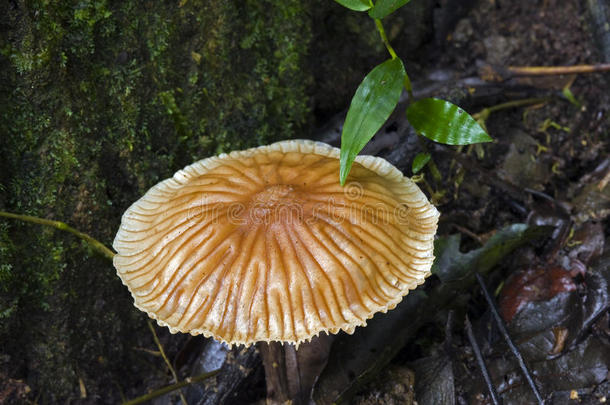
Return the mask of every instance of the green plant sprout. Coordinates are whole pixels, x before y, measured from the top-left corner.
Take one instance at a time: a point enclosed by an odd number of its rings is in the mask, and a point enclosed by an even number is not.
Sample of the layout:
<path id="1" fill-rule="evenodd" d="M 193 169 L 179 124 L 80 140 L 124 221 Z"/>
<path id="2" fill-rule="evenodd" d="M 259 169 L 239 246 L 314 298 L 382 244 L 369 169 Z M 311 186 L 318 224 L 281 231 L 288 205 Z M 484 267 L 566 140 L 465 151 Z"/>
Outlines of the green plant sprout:
<path id="1" fill-rule="evenodd" d="M 409 104 L 406 110 L 407 119 L 417 133 L 435 142 L 451 145 L 466 145 L 493 141 L 486 132 L 473 117 L 459 107 L 445 100 L 434 98 L 414 99 L 410 80 L 405 70 L 404 65 L 390 44 L 381 21 L 385 17 L 407 4 L 411 0 L 379 0 L 374 3 L 372 0 L 334 0 L 339 4 L 354 11 L 362 12 L 366 11 L 374 21 L 381 38 L 391 58 L 375 67 L 362 81 L 352 99 L 343 128 L 341 139 L 340 170 L 340 183 L 344 185 L 355 158 L 358 154 L 387 120 L 396 107 L 403 89 L 407 91 L 409 98 Z M 415 173 L 423 168 L 430 159 L 430 154 L 419 154 L 413 162 L 413 172 Z"/>

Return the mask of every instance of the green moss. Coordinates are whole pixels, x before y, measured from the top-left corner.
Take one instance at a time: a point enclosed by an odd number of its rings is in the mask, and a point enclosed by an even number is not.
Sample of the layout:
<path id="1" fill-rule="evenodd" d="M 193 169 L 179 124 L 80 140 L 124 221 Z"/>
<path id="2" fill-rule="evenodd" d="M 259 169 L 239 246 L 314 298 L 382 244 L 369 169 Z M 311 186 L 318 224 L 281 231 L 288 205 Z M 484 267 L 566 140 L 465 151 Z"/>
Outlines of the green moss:
<path id="1" fill-rule="evenodd" d="M 193 161 L 217 153 L 307 134 L 315 100 L 316 108 L 333 113 L 345 107 L 359 81 L 384 52 L 373 26 L 364 15 L 344 10 L 334 2 L 200 0 L 178 2 L 89 0 L 85 1 L 16 0 L 0 3 L 0 180 L 0 209 L 64 221 L 110 245 L 124 210 L 148 188 Z M 91 399 L 98 395 L 109 403 L 120 401 L 118 383 L 129 397 L 142 392 L 128 390 L 140 383 L 151 370 L 141 368 L 142 355 L 132 348 L 150 345 L 149 332 L 142 327 L 147 317 L 134 309 L 129 295 L 110 264 L 94 255 L 70 235 L 28 224 L 0 219 L 0 355 L 10 355 L 10 370 L 0 370 L 13 378 L 25 378 L 39 403 L 60 402 L 79 395 L 79 379 L 83 380 Z M 314 43 L 312 29 L 319 33 Z"/>
<path id="2" fill-rule="evenodd" d="M 195 160 L 217 153 L 299 135 L 308 122 L 310 102 L 306 91 L 311 79 L 303 65 L 311 36 L 307 6 L 298 1 L 189 1 L 181 8 L 177 2 L 128 1 L 110 2 L 102 0 L 57 2 L 34 0 L 1 3 L 3 23 L 0 27 L 0 179 L 0 209 L 63 220 L 110 245 L 123 211 L 153 184 Z M 0 337 L 3 354 L 11 355 L 11 370 L 23 370 L 13 378 L 25 378 L 42 403 L 61 401 L 78 394 L 78 378 L 85 380 L 90 396 L 118 382 L 126 389 L 143 377 L 134 348 L 150 338 L 142 324 L 146 316 L 133 309 L 129 295 L 110 264 L 94 256 L 74 237 L 34 225 L 0 220 Z M 117 388 L 114 401 L 120 400 Z"/>

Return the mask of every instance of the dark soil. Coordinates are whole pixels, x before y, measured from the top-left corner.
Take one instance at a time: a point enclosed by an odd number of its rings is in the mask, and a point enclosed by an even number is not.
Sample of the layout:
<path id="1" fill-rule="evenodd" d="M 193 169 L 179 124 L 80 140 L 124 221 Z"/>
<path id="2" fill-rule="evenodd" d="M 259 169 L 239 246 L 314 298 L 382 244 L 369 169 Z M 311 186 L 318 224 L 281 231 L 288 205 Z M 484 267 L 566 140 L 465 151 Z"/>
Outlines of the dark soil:
<path id="1" fill-rule="evenodd" d="M 441 212 L 440 235 L 462 233 L 462 250 L 477 248 L 499 229 L 511 223 L 549 224 L 566 230 L 567 234 L 554 236 L 543 246 L 524 248 L 506 259 L 488 278 L 489 287 L 500 292 L 498 299 L 511 333 L 533 368 L 536 382 L 544 397 L 552 403 L 602 403 L 608 398 L 608 371 L 610 367 L 607 298 L 595 321 L 585 325 L 568 321 L 586 305 L 577 296 L 608 295 L 607 284 L 598 285 L 590 279 L 596 271 L 608 281 L 607 260 L 593 268 L 605 247 L 608 252 L 610 192 L 608 188 L 610 142 L 608 112 L 610 105 L 608 73 L 574 77 L 556 76 L 523 80 L 519 83 L 504 82 L 499 89 L 472 88 L 462 103 L 472 114 L 487 106 L 527 97 L 552 96 L 554 101 L 523 108 L 510 109 L 493 114 L 486 124 L 494 143 L 459 160 L 465 171 L 458 184 L 453 154 L 444 147 L 429 145 L 444 177 L 430 189 L 438 191 Z M 424 47 L 417 68 L 422 77 L 429 77 L 432 65 L 461 77 L 478 76 L 483 66 L 545 66 L 601 63 L 607 57 L 596 48 L 588 10 L 583 1 L 480 1 L 448 34 L 440 51 L 437 43 Z M 493 325 L 487 305 L 476 288 L 463 294 L 458 304 L 435 316 L 391 362 L 390 368 L 409 366 L 415 371 L 416 400 L 420 403 L 492 403 L 463 328 L 464 302 L 470 316 L 475 318 L 475 333 L 497 389 L 505 403 L 533 403 L 535 399 L 516 368 L 516 363 Z M 392 375 L 385 372 L 382 379 L 372 383 L 359 394 L 358 404 L 379 404 L 391 397 Z M 578 106 L 557 97 L 567 83 L 578 101 Z M 596 251 L 593 260 L 574 260 L 576 246 L 582 246 L 586 252 Z M 425 379 L 430 367 L 437 367 L 436 383 Z M 393 398 L 388 403 L 410 403 L 407 393 L 402 400 Z M 442 88 L 449 97 L 456 94 L 455 88 Z M 558 338 L 564 330 L 571 344 Z M 417 386 L 418 377 L 426 380 L 427 386 Z M 552 320 L 548 322 L 539 319 L 540 313 Z M 438 380 L 443 378 L 451 384 L 443 386 Z M 404 384 L 406 380 L 398 378 L 394 384 Z M 435 390 L 441 393 L 436 397 L 428 393 Z"/>

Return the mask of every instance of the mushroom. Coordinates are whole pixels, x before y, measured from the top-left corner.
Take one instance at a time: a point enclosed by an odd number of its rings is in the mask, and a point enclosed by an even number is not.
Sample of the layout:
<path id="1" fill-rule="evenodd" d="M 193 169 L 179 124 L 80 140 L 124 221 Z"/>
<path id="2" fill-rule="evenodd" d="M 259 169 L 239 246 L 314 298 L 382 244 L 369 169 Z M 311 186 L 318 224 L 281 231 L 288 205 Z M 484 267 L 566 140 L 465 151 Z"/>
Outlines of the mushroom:
<path id="1" fill-rule="evenodd" d="M 171 331 L 205 335 L 232 345 L 275 341 L 299 344 L 323 332 L 336 333 L 341 330 L 351 333 L 375 314 L 394 308 L 408 292 L 424 282 L 433 261 L 433 241 L 439 213 L 416 185 L 383 158 L 358 155 L 344 187 L 339 184 L 339 150 L 323 143 L 300 140 L 291 140 L 200 160 L 154 186 L 125 212 L 113 245 L 117 253 L 113 259 L 118 274 L 133 296 L 136 306 Z"/>

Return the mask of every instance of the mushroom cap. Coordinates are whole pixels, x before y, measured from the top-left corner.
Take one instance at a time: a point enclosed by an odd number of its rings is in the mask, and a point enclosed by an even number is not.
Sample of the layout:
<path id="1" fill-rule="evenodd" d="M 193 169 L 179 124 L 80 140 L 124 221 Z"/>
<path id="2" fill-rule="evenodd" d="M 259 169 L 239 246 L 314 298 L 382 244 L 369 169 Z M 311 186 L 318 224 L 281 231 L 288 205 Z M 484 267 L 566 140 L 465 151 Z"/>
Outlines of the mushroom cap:
<path id="1" fill-rule="evenodd" d="M 337 333 L 340 329 L 351 333 L 378 312 L 394 308 L 408 292 L 424 282 L 433 262 L 433 241 L 439 214 L 415 183 L 384 159 L 370 156 L 357 156 L 344 188 L 339 183 L 339 149 L 318 142 L 291 140 L 200 160 L 154 186 L 125 212 L 113 245 L 116 252 L 114 263 L 118 274 L 133 296 L 136 306 L 172 332 L 200 334 L 231 344 L 250 344 L 260 341 L 278 341 L 298 344 L 323 332 Z"/>

